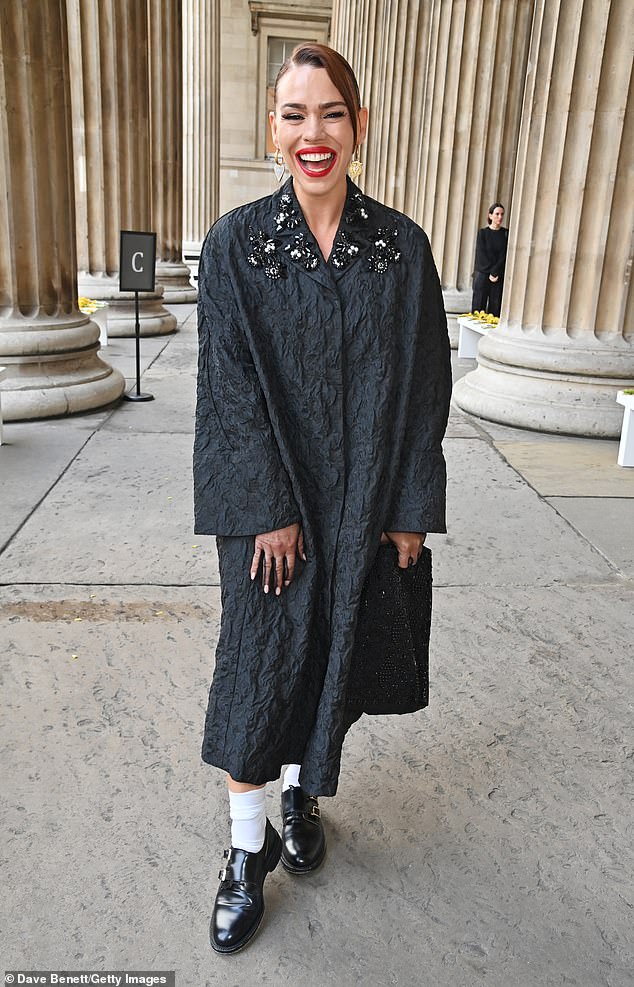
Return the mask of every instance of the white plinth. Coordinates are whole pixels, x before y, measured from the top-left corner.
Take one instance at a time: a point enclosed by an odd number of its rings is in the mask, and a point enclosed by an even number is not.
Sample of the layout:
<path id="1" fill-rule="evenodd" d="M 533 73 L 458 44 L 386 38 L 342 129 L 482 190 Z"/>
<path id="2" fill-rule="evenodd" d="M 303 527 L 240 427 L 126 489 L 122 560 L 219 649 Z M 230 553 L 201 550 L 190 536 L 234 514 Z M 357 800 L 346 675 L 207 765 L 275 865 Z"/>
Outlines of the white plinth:
<path id="1" fill-rule="evenodd" d="M 489 331 L 491 325 L 476 319 L 471 319 L 464 317 L 459 317 L 457 320 L 459 328 L 458 355 L 459 359 L 477 359 L 479 339 Z"/>
<path id="2" fill-rule="evenodd" d="M 102 308 L 96 309 L 90 316 L 91 321 L 98 325 L 100 334 L 99 339 L 101 348 L 107 347 L 108 343 L 108 307 L 107 305 Z"/>
<path id="3" fill-rule="evenodd" d="M 634 394 L 627 394 L 621 390 L 617 394 L 616 401 L 624 407 L 623 420 L 617 462 L 619 466 L 626 467 L 634 467 Z"/>

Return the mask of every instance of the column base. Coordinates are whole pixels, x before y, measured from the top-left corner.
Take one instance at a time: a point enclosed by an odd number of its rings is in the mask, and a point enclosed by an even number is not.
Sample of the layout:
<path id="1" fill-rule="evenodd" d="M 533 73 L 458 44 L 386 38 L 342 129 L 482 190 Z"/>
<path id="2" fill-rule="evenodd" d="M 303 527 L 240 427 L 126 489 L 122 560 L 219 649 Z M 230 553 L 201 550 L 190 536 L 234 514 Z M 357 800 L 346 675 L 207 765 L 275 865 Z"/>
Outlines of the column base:
<path id="1" fill-rule="evenodd" d="M 170 303 L 191 303 L 197 301 L 197 288 L 191 284 L 191 269 L 183 262 L 158 262 L 156 266 L 156 282 L 163 287 L 163 301 Z"/>
<path id="2" fill-rule="evenodd" d="M 477 368 L 455 383 L 453 395 L 456 405 L 464 411 L 486 420 L 525 429 L 590 437 L 619 438 L 623 411 L 616 401 L 617 391 L 632 385 L 632 377 L 619 376 L 633 371 L 634 348 L 626 345 L 622 339 L 612 347 L 596 343 L 596 349 L 578 344 L 560 348 L 559 356 L 562 372 L 554 370 L 556 346 L 552 340 L 545 340 L 543 348 L 538 341 L 511 339 L 506 343 L 500 331 L 492 330 L 480 343 Z M 522 350 L 528 366 L 502 361 Z"/>
<path id="3" fill-rule="evenodd" d="M 108 337 L 135 337 L 135 296 L 133 292 L 119 292 L 118 287 L 118 279 L 107 277 L 98 277 L 80 273 L 78 277 L 78 286 L 79 294 L 94 299 L 108 302 Z M 152 336 L 168 334 L 176 330 L 177 318 L 163 307 L 163 288 L 158 284 L 154 292 L 139 292 L 139 320 L 141 336 Z"/>
<path id="4" fill-rule="evenodd" d="M 46 327 L 40 323 L 35 331 L 23 330 L 21 334 L 25 344 L 26 354 L 7 354 L 5 346 L 0 360 L 8 372 L 2 386 L 2 408 L 4 421 L 17 421 L 61 416 L 98 409 L 117 401 L 125 390 L 125 380 L 122 374 L 99 358 L 98 327 L 84 318 L 83 322 L 67 326 L 50 324 Z M 40 347 L 46 347 L 46 338 L 52 342 L 48 352 L 34 352 L 33 337 L 38 337 Z M 80 349 L 72 345 L 78 342 L 77 333 L 83 331 L 85 345 Z M 12 327 L 10 336 L 13 341 L 18 337 L 17 328 Z M 9 342 L 9 335 L 0 333 L 2 343 Z M 64 351 L 60 346 L 64 341 L 73 347 Z"/>
<path id="5" fill-rule="evenodd" d="M 445 289 L 443 292 L 443 298 L 447 321 L 450 344 L 452 349 L 457 349 L 458 345 L 459 331 L 459 327 L 457 321 L 458 316 L 469 312 L 470 308 L 472 295 L 471 291 L 459 291 L 455 289 Z"/>

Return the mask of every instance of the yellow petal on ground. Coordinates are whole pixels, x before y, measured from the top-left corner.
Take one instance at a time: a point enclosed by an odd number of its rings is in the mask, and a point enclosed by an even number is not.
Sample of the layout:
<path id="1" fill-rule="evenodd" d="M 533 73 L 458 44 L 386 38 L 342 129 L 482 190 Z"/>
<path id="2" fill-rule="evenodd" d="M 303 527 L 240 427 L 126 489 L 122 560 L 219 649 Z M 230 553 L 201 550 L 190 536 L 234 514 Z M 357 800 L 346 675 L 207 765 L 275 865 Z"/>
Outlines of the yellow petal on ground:
<path id="1" fill-rule="evenodd" d="M 75 617 L 74 620 L 74 622 L 81 622 L 83 618 L 79 617 Z"/>
<path id="2" fill-rule="evenodd" d="M 160 610 L 156 611 L 155 612 L 155 616 L 159 616 L 164 615 L 164 611 Z"/>
<path id="3" fill-rule="evenodd" d="M 73 660 L 77 660 L 79 656 L 76 654 L 74 654 L 70 656 Z"/>

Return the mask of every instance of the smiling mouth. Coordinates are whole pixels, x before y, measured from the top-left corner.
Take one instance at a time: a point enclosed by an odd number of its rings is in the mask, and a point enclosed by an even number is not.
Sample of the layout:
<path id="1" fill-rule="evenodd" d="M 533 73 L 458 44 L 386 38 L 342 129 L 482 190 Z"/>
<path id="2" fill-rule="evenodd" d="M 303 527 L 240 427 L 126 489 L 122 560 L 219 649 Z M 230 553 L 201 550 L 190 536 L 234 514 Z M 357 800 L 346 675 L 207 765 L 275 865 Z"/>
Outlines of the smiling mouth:
<path id="1" fill-rule="evenodd" d="M 329 173 L 335 163 L 337 156 L 335 152 L 329 149 L 318 150 L 304 150 L 297 152 L 296 159 L 300 167 L 305 174 L 318 177 L 321 177 Z"/>

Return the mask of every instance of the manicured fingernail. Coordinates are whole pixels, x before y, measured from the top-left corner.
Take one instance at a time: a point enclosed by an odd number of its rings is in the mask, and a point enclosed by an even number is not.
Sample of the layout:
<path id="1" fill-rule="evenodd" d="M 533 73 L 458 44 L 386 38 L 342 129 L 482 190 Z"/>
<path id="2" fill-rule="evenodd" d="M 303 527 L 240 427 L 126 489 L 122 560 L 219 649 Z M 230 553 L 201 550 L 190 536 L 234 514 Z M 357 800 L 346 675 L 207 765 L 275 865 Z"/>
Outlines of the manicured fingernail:
<path id="1" fill-rule="evenodd" d="M 267 584 L 264 588 L 264 593 L 268 593 L 269 592 L 269 588 Z"/>
<path id="2" fill-rule="evenodd" d="M 290 580 L 285 580 L 284 583 L 285 586 L 289 586 L 290 584 Z"/>
<path id="3" fill-rule="evenodd" d="M 251 580 L 253 581 L 255 578 L 256 574 L 255 572 L 251 572 L 250 575 Z"/>
<path id="4" fill-rule="evenodd" d="M 304 561 L 307 561 L 307 557 L 306 554 L 303 554 L 302 557 Z"/>
<path id="5" fill-rule="evenodd" d="M 281 592 L 281 588 L 279 587 L 277 587 L 275 593 L 279 596 Z"/>

